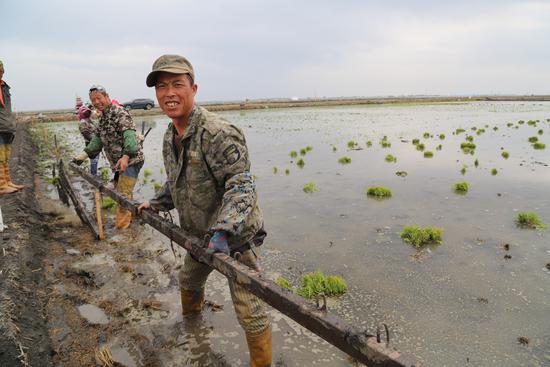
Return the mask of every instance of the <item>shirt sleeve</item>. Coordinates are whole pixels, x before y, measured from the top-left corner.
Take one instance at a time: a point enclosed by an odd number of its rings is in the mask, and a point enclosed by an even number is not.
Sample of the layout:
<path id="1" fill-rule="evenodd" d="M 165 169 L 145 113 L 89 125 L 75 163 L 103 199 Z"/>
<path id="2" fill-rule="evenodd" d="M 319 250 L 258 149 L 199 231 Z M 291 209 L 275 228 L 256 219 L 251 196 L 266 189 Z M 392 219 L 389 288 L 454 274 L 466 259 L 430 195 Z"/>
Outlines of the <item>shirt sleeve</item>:
<path id="1" fill-rule="evenodd" d="M 227 125 L 209 140 L 204 152 L 206 160 L 219 186 L 225 188 L 220 209 L 216 221 L 211 228 L 212 232 L 222 230 L 232 235 L 239 235 L 245 226 L 253 209 L 257 202 L 257 197 L 255 181 L 250 172 L 250 163 L 245 138 L 239 129 L 231 125 Z"/>
<path id="2" fill-rule="evenodd" d="M 169 187 L 168 182 L 165 182 L 164 184 L 158 192 L 150 201 L 151 206 L 154 210 L 165 211 L 169 211 L 175 208 Z"/>
<path id="3" fill-rule="evenodd" d="M 94 157 L 98 155 L 101 151 L 103 147 L 101 140 L 97 134 L 93 134 L 90 141 L 84 150 L 87 153 L 89 157 Z"/>

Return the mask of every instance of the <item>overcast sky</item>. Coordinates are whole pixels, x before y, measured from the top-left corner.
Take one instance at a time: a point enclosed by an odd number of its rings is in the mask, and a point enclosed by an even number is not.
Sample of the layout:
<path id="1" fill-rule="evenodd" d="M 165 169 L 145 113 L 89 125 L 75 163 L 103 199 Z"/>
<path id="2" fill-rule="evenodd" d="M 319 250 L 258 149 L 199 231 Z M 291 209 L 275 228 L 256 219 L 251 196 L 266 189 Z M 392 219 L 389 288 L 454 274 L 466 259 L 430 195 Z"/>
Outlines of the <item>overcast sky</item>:
<path id="1" fill-rule="evenodd" d="M 481 94 L 550 94 L 550 1 L 345 1 L 252 1 L 185 1 L 181 0 L 131 1 L 0 0 L 0 57 L 6 68 L 4 78 L 12 87 L 14 107 L 19 110 L 35 110 L 73 107 L 76 94 L 87 100 L 89 85 L 96 83 L 104 85 L 112 97 L 123 101 L 140 97 L 154 97 L 154 90 L 145 86 L 145 79 L 155 58 L 166 53 L 183 54 L 193 63 L 199 88 L 197 99 L 203 101 L 290 97 L 374 96 L 420 94 L 456 95 Z"/>

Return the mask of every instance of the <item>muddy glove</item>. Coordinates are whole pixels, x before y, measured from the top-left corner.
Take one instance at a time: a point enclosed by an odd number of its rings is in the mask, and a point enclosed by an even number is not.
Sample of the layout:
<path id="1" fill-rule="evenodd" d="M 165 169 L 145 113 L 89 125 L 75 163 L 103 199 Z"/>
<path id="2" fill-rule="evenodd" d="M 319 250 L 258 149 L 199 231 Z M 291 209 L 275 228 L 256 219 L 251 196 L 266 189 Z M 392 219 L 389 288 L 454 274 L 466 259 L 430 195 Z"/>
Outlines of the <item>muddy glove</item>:
<path id="1" fill-rule="evenodd" d="M 208 245 L 206 252 L 209 254 L 220 252 L 227 254 L 225 255 L 230 255 L 230 248 L 229 250 L 227 235 L 225 231 L 216 231 L 211 238 Z"/>
<path id="2" fill-rule="evenodd" d="M 81 153 L 77 155 L 77 156 L 73 158 L 71 162 L 76 164 L 80 166 L 87 158 L 88 160 L 88 156 L 86 152 L 81 152 Z"/>

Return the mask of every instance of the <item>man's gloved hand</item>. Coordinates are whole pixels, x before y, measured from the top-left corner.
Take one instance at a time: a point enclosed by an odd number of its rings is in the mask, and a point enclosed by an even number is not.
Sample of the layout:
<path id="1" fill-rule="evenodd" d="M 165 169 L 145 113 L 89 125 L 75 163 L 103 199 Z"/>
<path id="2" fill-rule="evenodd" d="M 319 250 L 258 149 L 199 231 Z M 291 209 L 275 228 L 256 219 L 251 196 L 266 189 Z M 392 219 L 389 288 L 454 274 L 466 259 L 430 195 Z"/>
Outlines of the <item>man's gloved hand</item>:
<path id="1" fill-rule="evenodd" d="M 225 231 L 216 231 L 211 238 L 208 245 L 206 252 L 209 254 L 220 252 L 227 254 L 225 255 L 230 255 L 230 250 L 229 248 L 227 235 Z"/>
<path id="2" fill-rule="evenodd" d="M 86 152 L 81 152 L 81 153 L 77 155 L 77 156 L 73 158 L 71 162 L 76 164 L 77 165 L 81 165 L 87 158 L 88 160 L 88 156 Z"/>

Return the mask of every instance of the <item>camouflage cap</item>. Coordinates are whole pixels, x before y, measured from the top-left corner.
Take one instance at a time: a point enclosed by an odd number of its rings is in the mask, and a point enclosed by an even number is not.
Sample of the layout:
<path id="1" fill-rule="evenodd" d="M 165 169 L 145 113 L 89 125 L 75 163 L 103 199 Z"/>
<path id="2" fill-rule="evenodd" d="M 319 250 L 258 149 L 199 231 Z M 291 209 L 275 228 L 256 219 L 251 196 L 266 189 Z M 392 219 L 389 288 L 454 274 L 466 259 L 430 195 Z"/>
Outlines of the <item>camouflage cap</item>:
<path id="1" fill-rule="evenodd" d="M 160 72 L 166 72 L 176 74 L 189 74 L 191 78 L 194 82 L 195 77 L 193 68 L 191 64 L 185 57 L 178 55 L 162 55 L 153 63 L 152 70 L 148 75 L 146 79 L 146 84 L 149 88 L 155 86 L 157 77 Z"/>

